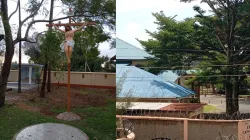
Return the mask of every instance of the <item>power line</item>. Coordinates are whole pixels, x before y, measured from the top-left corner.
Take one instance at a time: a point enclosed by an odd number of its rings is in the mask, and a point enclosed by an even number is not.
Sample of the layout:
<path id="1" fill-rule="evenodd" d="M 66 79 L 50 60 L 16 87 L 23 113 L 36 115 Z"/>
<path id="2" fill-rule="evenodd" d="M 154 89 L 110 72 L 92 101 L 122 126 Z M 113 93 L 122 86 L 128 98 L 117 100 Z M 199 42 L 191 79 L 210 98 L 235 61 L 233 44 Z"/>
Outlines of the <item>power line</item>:
<path id="1" fill-rule="evenodd" d="M 180 77 L 189 78 L 189 77 L 193 78 L 191 77 L 224 77 L 228 76 L 231 77 L 246 76 L 250 76 L 250 74 L 241 74 L 237 75 L 219 75 L 205 76 L 199 76 L 193 75 L 187 76 L 189 75 L 184 76 L 186 75 L 182 76 L 177 76 Z M 160 79 L 164 78 L 159 76 L 157 77 L 134 77 L 136 76 L 130 77 L 120 77 L 116 76 L 116 78 L 121 78 L 128 79 L 126 78 L 132 79 L 136 79 L 134 78 L 138 79 L 142 78 L 143 79 L 155 79 L 159 77 L 159 79 Z M 168 77 L 177 77 L 173 75 L 174 76 L 165 76 Z"/>
<path id="2" fill-rule="evenodd" d="M 151 50 L 155 50 L 153 51 L 157 50 L 161 50 L 162 52 L 162 50 L 167 51 L 189 51 L 198 52 L 211 51 L 215 51 L 224 52 L 224 50 L 223 49 L 217 50 L 204 50 L 190 49 L 160 49 L 156 48 L 154 49 L 149 49 Z M 117 48 L 115 49 L 127 50 L 125 49 L 130 50 L 137 50 L 141 48 Z M 245 49 L 243 50 L 230 50 L 233 51 L 250 51 L 250 49 Z"/>
<path id="3" fill-rule="evenodd" d="M 137 67 L 140 68 L 153 68 L 157 69 L 170 68 L 188 68 L 186 67 L 191 68 L 196 68 L 211 67 L 228 67 L 243 66 L 250 66 L 250 64 L 238 64 L 228 65 L 224 64 L 226 65 L 211 65 L 197 66 L 171 66 L 157 67 L 152 67 L 154 66 L 150 67 L 152 66 L 146 67 L 141 66 L 143 67 Z M 119 66 L 119 65 L 118 63 L 117 68 L 129 68 L 125 66 Z"/>
<path id="4" fill-rule="evenodd" d="M 122 57 L 129 58 L 127 57 L 131 57 L 128 59 L 139 58 L 145 58 L 143 59 L 149 58 L 153 58 L 154 56 L 153 55 L 149 56 L 145 56 L 131 55 L 127 56 L 129 55 L 117 55 L 118 58 L 123 59 Z M 240 54 L 242 55 L 238 55 L 241 56 L 249 56 L 250 54 Z M 206 59 L 205 57 L 204 59 Z M 116 52 L 117 52 L 117 51 L 116 50 Z M 149 55 L 150 55 L 150 54 L 149 53 Z M 132 57 L 134 58 L 131 58 Z"/>

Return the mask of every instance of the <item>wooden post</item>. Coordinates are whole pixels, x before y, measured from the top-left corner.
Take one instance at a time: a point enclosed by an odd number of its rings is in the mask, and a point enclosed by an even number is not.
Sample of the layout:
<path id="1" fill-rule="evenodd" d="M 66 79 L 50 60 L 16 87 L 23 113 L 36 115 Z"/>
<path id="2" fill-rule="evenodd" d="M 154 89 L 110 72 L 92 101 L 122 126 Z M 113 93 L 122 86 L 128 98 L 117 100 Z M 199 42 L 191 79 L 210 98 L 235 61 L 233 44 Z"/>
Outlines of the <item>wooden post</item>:
<path id="1" fill-rule="evenodd" d="M 68 90 L 67 103 L 67 112 L 70 112 L 71 110 L 71 100 L 70 87 L 70 64 L 68 61 Z M 69 55 L 69 50 L 68 53 Z"/>
<path id="2" fill-rule="evenodd" d="M 68 88 L 67 103 L 67 112 L 70 112 L 71 110 L 71 101 L 70 86 L 70 64 L 68 60 Z M 71 16 L 69 19 L 69 26 L 71 23 Z M 69 55 L 69 45 L 68 47 L 68 57 Z M 71 8 L 69 8 L 69 12 L 71 12 Z"/>

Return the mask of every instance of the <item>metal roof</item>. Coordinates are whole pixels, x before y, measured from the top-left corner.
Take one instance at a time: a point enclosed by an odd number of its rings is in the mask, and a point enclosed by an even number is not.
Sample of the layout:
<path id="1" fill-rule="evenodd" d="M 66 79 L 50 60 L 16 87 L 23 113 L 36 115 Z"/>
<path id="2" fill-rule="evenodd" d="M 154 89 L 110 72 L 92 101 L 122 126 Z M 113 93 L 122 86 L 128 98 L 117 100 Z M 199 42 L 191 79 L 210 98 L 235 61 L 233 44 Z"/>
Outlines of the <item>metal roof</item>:
<path id="1" fill-rule="evenodd" d="M 122 40 L 118 38 L 116 38 L 116 58 L 117 60 L 121 59 L 130 60 L 143 60 L 147 58 L 145 57 L 149 57 L 152 56 L 145 51 L 138 48 L 133 45 L 129 44 L 129 43 Z"/>
<path id="2" fill-rule="evenodd" d="M 174 73 L 172 70 L 167 70 L 163 72 L 164 73 L 159 74 L 159 76 L 168 81 L 174 82 L 179 78 L 181 77 L 177 75 L 179 74 Z M 195 70 L 187 70 L 186 73 L 188 74 L 192 74 L 197 71 Z"/>
<path id="3" fill-rule="evenodd" d="M 117 64 L 116 71 L 116 83 L 120 91 L 119 95 L 116 96 L 119 97 L 123 97 L 144 98 L 181 98 L 191 96 L 195 94 L 195 92 L 172 82 L 166 81 L 162 78 L 134 66 L 126 66 Z"/>

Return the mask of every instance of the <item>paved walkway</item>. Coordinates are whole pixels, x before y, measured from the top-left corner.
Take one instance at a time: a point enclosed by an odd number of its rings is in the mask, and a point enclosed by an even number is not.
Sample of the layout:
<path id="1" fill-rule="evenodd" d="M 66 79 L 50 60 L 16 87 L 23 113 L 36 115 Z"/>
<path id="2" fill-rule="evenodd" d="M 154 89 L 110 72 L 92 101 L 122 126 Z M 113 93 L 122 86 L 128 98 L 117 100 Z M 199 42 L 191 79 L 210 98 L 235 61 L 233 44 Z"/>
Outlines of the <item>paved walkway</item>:
<path id="1" fill-rule="evenodd" d="M 21 87 L 22 91 L 25 90 L 34 89 L 32 88 L 37 88 L 37 84 L 23 84 L 25 83 L 21 84 Z M 12 88 L 12 90 L 17 90 L 18 88 L 18 83 L 16 82 L 8 82 L 7 84 L 7 88 Z"/>
<path id="2" fill-rule="evenodd" d="M 206 97 L 203 95 L 200 96 L 201 102 L 203 102 L 207 103 L 216 107 L 221 110 L 217 111 L 218 112 L 226 112 L 226 100 L 224 94 L 223 96 L 217 95 L 207 95 Z M 250 101 L 248 100 L 243 99 L 239 99 L 239 111 L 243 113 L 250 113 Z"/>
<path id="3" fill-rule="evenodd" d="M 74 127 L 68 125 L 55 123 L 42 123 L 44 124 L 39 124 L 27 127 L 23 129 L 18 133 L 15 135 L 13 140 L 89 140 L 88 136 L 85 133 L 78 129 Z"/>

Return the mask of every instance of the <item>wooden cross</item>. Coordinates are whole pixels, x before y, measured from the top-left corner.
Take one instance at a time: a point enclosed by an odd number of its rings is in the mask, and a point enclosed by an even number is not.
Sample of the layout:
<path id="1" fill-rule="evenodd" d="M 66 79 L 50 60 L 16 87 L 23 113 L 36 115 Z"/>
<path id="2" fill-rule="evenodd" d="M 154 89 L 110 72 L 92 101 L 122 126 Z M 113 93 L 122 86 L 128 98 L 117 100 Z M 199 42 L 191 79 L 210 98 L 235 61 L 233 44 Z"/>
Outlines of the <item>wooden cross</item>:
<path id="1" fill-rule="evenodd" d="M 97 24 L 94 22 L 90 22 L 76 23 L 71 23 L 71 17 L 69 17 L 69 23 L 65 23 L 61 24 L 62 23 L 56 24 L 46 24 L 46 26 L 50 27 L 54 25 L 59 26 L 69 26 L 67 25 L 72 26 L 83 26 L 81 25 L 86 24 L 86 26 L 89 25 L 93 25 Z M 68 87 L 67 102 L 67 112 L 70 112 L 71 108 L 71 102 L 70 87 L 70 64 L 68 61 Z M 69 12 L 72 12 L 71 9 L 72 8 L 69 8 Z M 68 52 L 69 54 L 69 51 Z"/>

